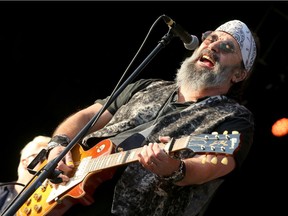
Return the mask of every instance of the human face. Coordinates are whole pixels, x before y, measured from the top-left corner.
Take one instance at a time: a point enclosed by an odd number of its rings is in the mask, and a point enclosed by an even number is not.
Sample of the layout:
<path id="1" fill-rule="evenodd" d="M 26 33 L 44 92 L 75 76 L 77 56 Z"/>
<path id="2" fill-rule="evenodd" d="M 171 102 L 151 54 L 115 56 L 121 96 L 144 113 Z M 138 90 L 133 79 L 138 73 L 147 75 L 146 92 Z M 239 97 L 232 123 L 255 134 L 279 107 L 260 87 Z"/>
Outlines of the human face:
<path id="1" fill-rule="evenodd" d="M 25 164 L 27 164 L 27 166 L 35 159 L 38 154 L 39 153 L 36 153 L 32 154 L 21 160 L 25 161 Z M 42 159 L 40 161 L 41 164 L 45 159 L 46 158 Z"/>
<path id="2" fill-rule="evenodd" d="M 241 53 L 240 49 L 236 40 L 232 36 L 228 34 L 223 32 L 218 31 L 216 32 L 211 32 L 204 37 L 202 44 L 194 52 L 191 57 L 185 59 L 181 67 L 178 71 L 176 79 L 178 86 L 182 86 L 185 85 L 187 89 L 194 90 L 198 90 L 210 88 L 214 87 L 225 86 L 230 87 L 234 74 L 243 68 Z"/>
<path id="3" fill-rule="evenodd" d="M 222 66 L 229 65 L 234 65 L 242 67 L 243 66 L 243 62 L 239 45 L 237 42 L 231 35 L 224 32 L 218 31 L 212 32 L 214 31 L 208 31 L 202 34 L 202 43 L 199 48 L 199 52 L 201 49 L 202 51 L 200 54 L 200 60 L 204 66 L 205 66 L 209 68 L 214 67 L 214 65 L 218 63 L 224 65 Z"/>
<path id="4" fill-rule="evenodd" d="M 36 171 L 40 168 L 40 164 L 41 164 L 45 161 L 46 157 L 42 158 L 38 158 L 37 161 L 34 161 L 33 164 L 31 164 L 32 162 L 36 157 L 39 153 L 34 153 L 30 155 L 25 158 L 22 159 L 21 162 L 24 170 L 29 170 L 29 172 L 32 171 L 30 172 Z M 30 169 L 28 169 L 28 167 L 30 164 Z"/>
<path id="5" fill-rule="evenodd" d="M 35 143 L 33 147 L 32 145 L 26 146 L 26 147 L 22 152 L 19 166 L 18 167 L 18 176 L 24 176 L 22 177 L 29 175 L 28 171 L 28 167 L 29 165 L 36 157 L 40 152 L 42 148 L 40 147 L 42 147 L 40 144 L 36 145 Z M 38 162 L 34 161 L 32 167 L 30 167 L 30 169 L 36 171 L 40 168 L 40 164 L 42 164 L 46 158 L 44 157 L 45 158 L 40 158 L 40 161 Z"/>

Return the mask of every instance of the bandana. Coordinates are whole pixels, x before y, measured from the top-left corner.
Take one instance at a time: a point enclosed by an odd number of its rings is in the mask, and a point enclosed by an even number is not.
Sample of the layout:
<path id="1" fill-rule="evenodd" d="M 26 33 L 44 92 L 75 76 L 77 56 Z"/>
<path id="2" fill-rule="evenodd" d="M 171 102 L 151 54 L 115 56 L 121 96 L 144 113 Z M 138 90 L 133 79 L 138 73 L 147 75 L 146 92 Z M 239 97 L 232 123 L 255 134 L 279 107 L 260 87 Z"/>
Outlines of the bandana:
<path id="1" fill-rule="evenodd" d="M 253 65 L 254 61 L 256 57 L 256 45 L 253 37 L 251 32 L 245 23 L 242 22 L 238 20 L 233 20 L 225 23 L 218 27 L 215 31 L 222 31 L 227 33 L 234 37 L 235 39 L 238 43 L 240 47 L 241 52 L 243 61 L 245 68 L 248 72 L 250 71 Z"/>

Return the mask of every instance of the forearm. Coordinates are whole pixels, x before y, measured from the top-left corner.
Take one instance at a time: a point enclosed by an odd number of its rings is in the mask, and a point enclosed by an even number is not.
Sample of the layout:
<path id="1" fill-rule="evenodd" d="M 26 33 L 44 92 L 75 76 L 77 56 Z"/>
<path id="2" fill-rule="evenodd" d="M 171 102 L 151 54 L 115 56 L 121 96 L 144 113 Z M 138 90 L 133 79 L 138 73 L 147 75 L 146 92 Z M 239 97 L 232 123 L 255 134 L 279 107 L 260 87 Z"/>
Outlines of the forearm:
<path id="1" fill-rule="evenodd" d="M 86 108 L 70 116 L 63 121 L 56 129 L 53 134 L 53 136 L 61 134 L 65 134 L 67 136 L 71 139 L 76 136 L 99 111 L 101 109 L 102 105 L 98 104 L 93 104 L 93 105 Z M 109 122 L 112 117 L 112 115 L 107 111 L 105 111 L 101 116 L 99 119 L 87 132 L 95 131 L 103 127 Z"/>
<path id="2" fill-rule="evenodd" d="M 75 113 L 64 120 L 56 129 L 53 133 L 53 136 L 61 134 L 65 134 L 66 135 L 71 139 L 88 123 L 89 119 L 84 119 L 80 113 Z"/>
<path id="3" fill-rule="evenodd" d="M 215 154 L 201 155 L 196 155 L 191 158 L 182 159 L 182 163 L 179 158 L 172 156 L 168 154 L 164 151 L 162 146 L 157 143 L 149 143 L 148 145 L 144 145 L 141 151 L 138 155 L 139 162 L 141 163 L 143 167 L 159 176 L 163 180 L 172 182 L 172 183 L 180 186 L 193 185 L 201 184 L 220 177 L 226 175 L 232 171 L 236 166 L 234 158 L 231 156 L 227 156 L 227 164 L 223 164 L 222 160 L 225 156 L 218 154 L 217 157 L 217 161 L 214 160 Z M 160 137 L 160 139 L 164 144 L 169 140 L 168 137 Z"/>
<path id="4" fill-rule="evenodd" d="M 174 183 L 177 185 L 181 186 L 197 184 L 201 184 L 228 174 L 229 173 L 235 168 L 235 161 L 232 156 L 227 157 L 228 161 L 227 165 L 222 164 L 221 161 L 223 158 L 223 156 L 217 156 L 217 163 L 215 164 L 211 162 L 212 158 L 216 155 L 207 155 L 207 157 L 203 155 L 196 155 L 195 157 L 187 159 L 184 160 L 185 166 L 185 176 L 181 181 Z M 205 160 L 205 163 L 203 163 L 203 160 Z"/>

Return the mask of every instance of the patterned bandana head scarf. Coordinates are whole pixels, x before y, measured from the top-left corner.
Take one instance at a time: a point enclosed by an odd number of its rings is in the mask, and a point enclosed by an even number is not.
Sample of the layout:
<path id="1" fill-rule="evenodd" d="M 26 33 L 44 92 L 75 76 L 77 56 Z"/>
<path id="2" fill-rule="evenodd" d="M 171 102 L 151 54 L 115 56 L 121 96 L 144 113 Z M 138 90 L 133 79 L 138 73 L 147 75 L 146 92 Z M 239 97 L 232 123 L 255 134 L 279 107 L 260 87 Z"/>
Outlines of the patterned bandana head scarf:
<path id="1" fill-rule="evenodd" d="M 238 20 L 233 20 L 225 23 L 218 27 L 215 31 L 222 31 L 227 33 L 234 37 L 235 39 L 238 43 L 240 47 L 241 52 L 243 61 L 245 68 L 248 72 L 251 70 L 253 64 L 256 57 L 256 45 L 253 37 L 251 32 L 245 23 L 242 22 Z"/>

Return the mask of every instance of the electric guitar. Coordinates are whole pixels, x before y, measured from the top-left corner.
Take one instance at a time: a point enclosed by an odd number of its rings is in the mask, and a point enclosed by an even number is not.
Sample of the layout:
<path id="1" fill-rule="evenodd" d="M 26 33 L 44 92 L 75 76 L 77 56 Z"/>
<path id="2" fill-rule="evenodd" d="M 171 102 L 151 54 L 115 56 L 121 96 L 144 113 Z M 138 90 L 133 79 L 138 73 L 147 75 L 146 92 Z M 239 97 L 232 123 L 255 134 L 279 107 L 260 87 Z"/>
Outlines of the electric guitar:
<path id="1" fill-rule="evenodd" d="M 66 212 L 71 207 L 77 203 L 80 203 L 84 205 L 89 205 L 93 203 L 92 194 L 99 185 L 105 181 L 112 178 L 118 166 L 138 161 L 137 154 L 141 152 L 142 147 L 133 149 L 127 151 L 115 152 L 115 146 L 111 140 L 107 139 L 98 143 L 93 147 L 88 150 L 84 150 L 80 145 L 77 144 L 71 149 L 75 167 L 74 173 L 66 185 L 58 185 L 57 189 L 53 187 L 49 180 L 45 180 L 42 184 L 19 209 L 16 213 L 16 216 L 59 216 Z M 234 133 L 230 134 L 207 134 L 193 135 L 173 140 L 166 144 L 162 144 L 163 149 L 169 153 L 185 149 L 188 149 L 199 154 L 215 154 L 215 158 L 217 158 L 217 154 L 233 155 L 240 143 L 240 133 Z M 224 159 L 223 164 L 227 163 Z"/>

